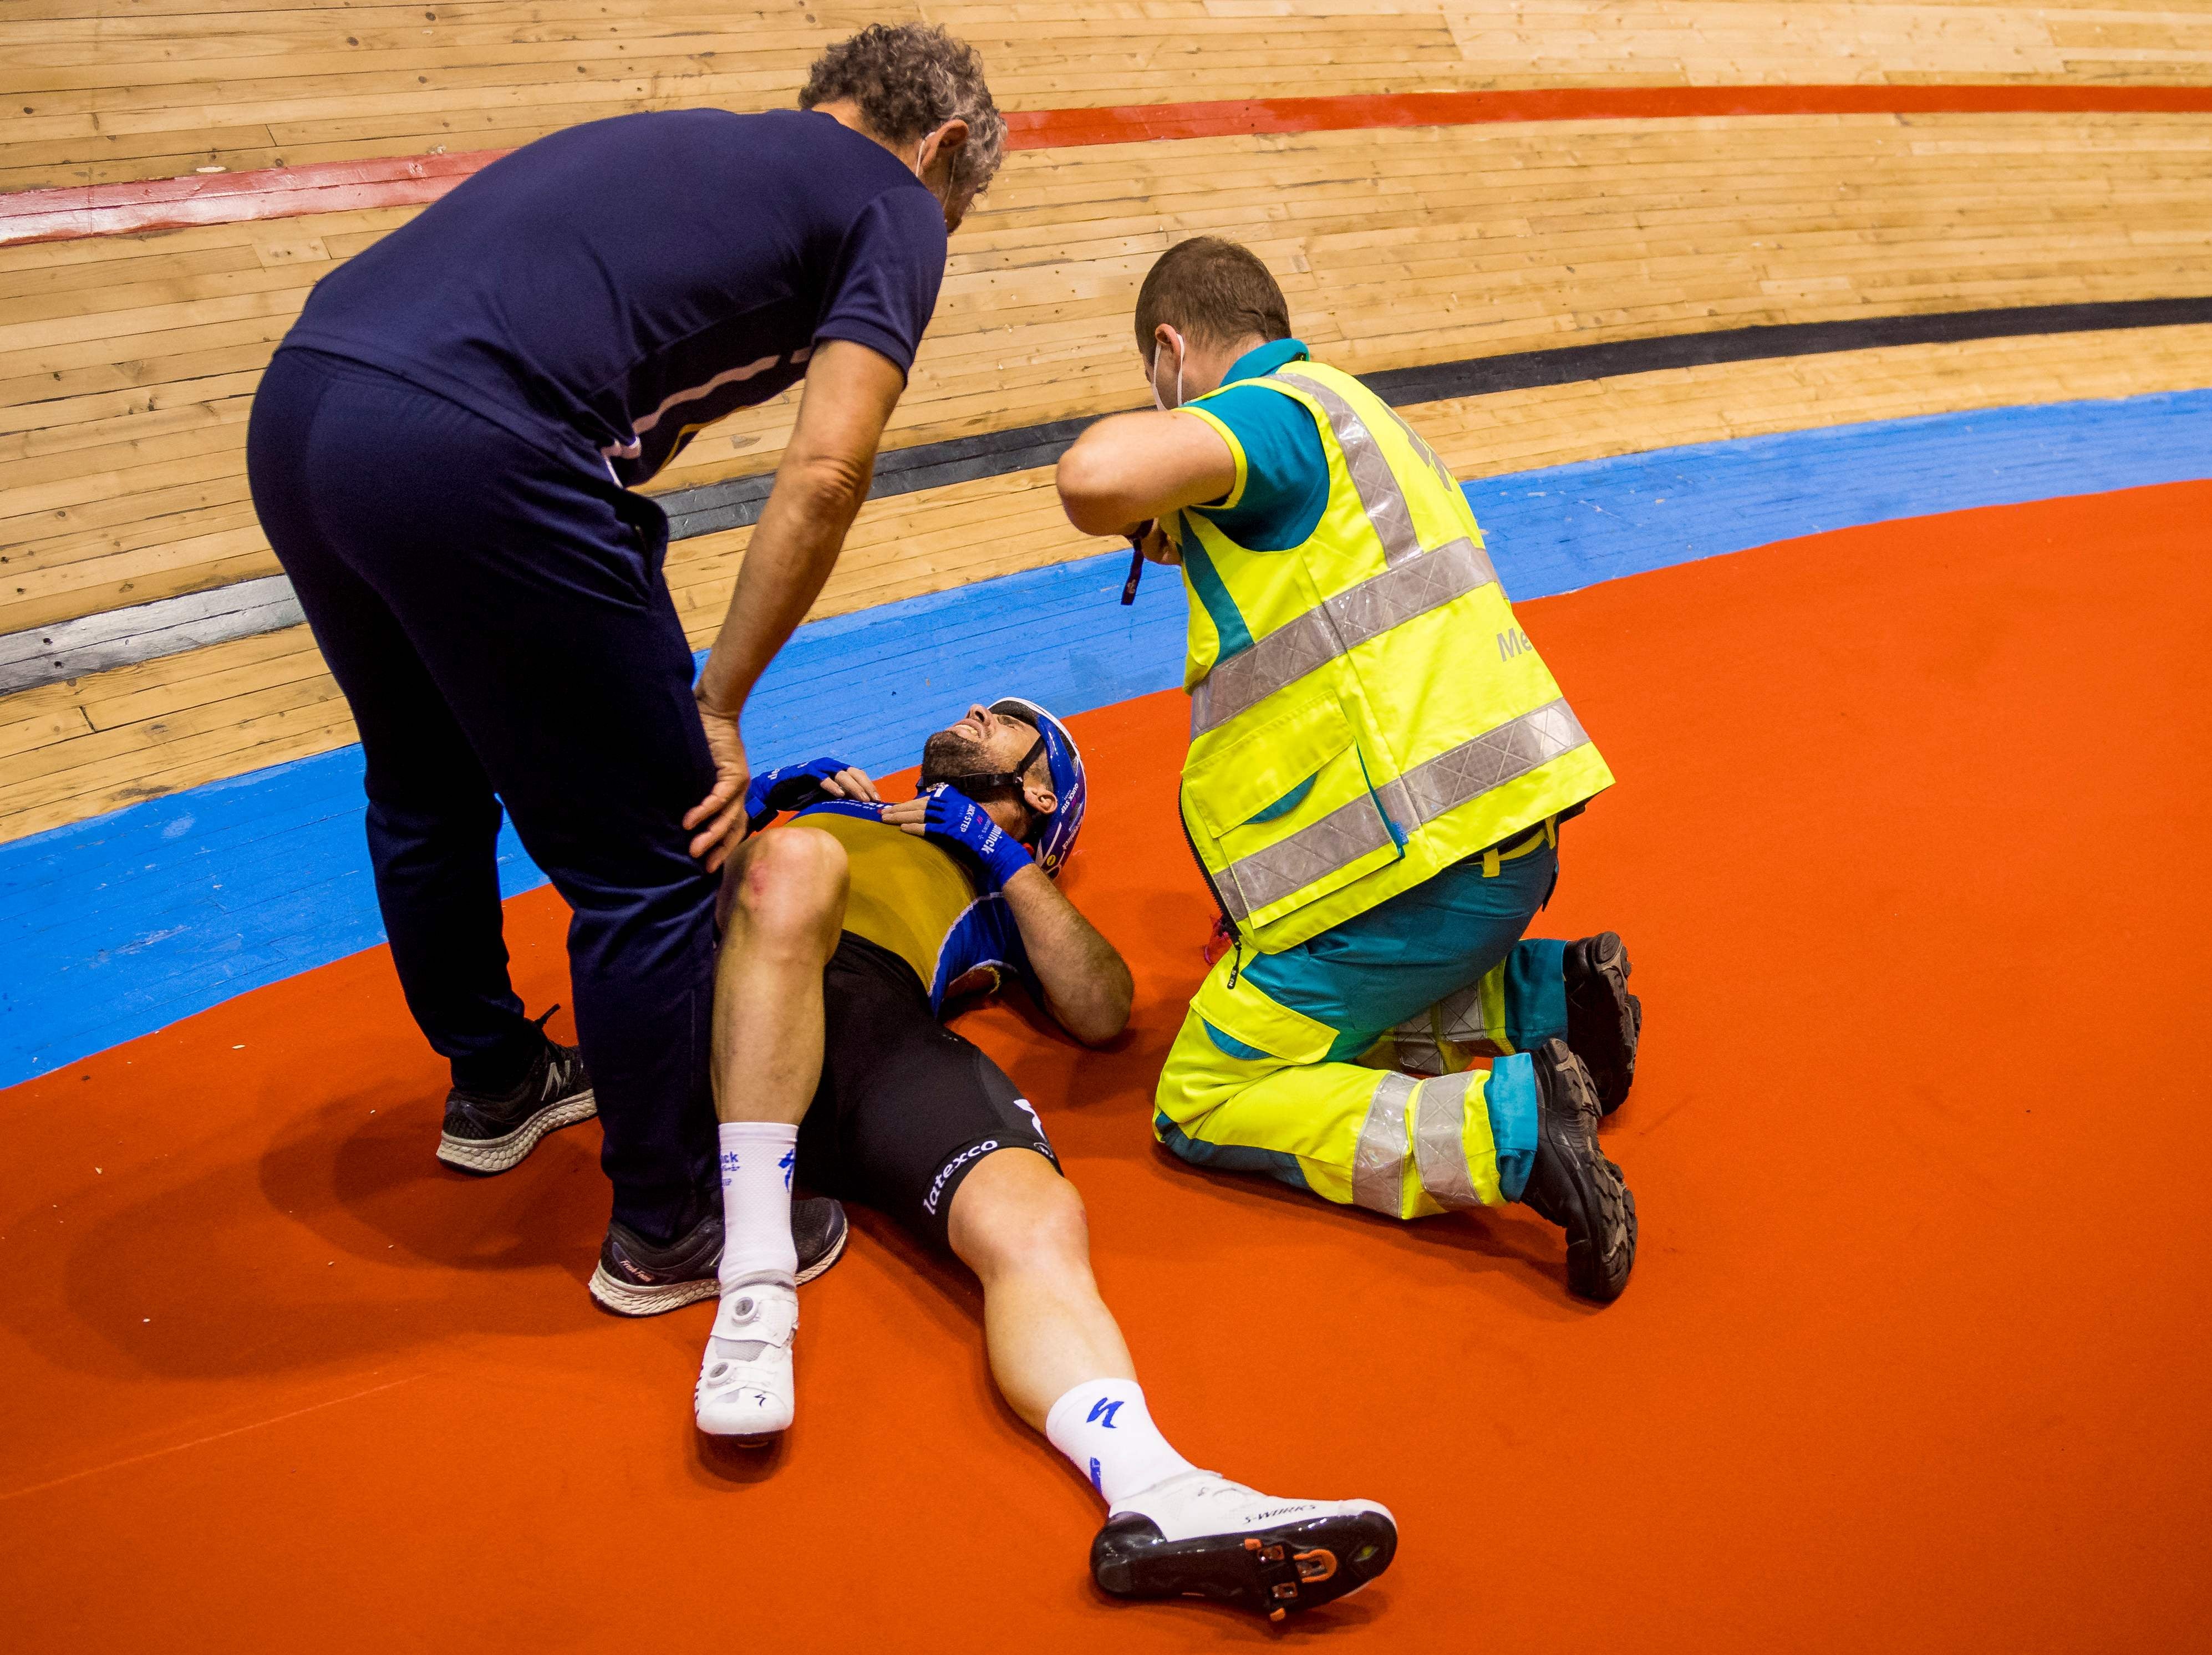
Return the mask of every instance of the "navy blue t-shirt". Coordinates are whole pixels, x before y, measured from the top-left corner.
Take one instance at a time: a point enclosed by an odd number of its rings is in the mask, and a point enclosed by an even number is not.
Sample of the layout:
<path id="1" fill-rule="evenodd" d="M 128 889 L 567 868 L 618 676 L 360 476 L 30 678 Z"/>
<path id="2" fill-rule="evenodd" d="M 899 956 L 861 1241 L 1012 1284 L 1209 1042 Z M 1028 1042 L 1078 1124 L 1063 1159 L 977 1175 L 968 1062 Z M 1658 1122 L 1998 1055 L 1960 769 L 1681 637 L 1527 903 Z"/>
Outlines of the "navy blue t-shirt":
<path id="1" fill-rule="evenodd" d="M 286 343 L 360 361 L 397 374 L 633 486 L 652 477 L 697 429 L 738 409 L 767 401 L 802 378 L 813 348 L 830 339 L 859 342 L 908 370 L 937 301 L 947 239 L 940 204 L 887 149 L 818 112 L 691 111 L 633 114 L 580 125 L 537 141 L 495 162 L 319 282 Z"/>

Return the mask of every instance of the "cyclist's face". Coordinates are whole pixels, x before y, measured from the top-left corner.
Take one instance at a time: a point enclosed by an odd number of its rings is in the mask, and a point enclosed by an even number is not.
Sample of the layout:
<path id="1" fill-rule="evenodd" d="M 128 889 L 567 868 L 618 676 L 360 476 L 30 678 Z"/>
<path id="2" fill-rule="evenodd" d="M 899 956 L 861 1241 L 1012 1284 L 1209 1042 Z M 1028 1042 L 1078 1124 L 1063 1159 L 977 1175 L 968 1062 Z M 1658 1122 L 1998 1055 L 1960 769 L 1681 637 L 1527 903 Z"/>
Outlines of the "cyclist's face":
<path id="1" fill-rule="evenodd" d="M 979 754 L 976 773 L 1006 772 L 1019 765 L 1036 742 L 1036 729 L 1020 719 L 996 713 L 981 704 L 971 705 L 963 718 L 945 732 L 958 737 Z"/>

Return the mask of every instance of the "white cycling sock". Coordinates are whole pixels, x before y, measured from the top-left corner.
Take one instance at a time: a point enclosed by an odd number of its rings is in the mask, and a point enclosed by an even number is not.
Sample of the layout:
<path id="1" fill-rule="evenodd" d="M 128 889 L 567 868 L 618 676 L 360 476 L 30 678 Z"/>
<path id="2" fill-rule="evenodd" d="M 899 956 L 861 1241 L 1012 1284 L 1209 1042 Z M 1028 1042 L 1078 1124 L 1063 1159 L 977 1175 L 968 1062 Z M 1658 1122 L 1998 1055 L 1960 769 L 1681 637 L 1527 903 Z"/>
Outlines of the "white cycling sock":
<path id="1" fill-rule="evenodd" d="M 798 1127 L 786 1123 L 747 1121 L 721 1124 L 719 1128 L 720 1179 L 724 1202 L 725 1238 L 718 1274 L 724 1294 L 740 1282 L 780 1273 L 788 1282 L 797 1272 L 797 1255 L 791 1229 L 791 1185 Z"/>
<path id="2" fill-rule="evenodd" d="M 1195 1469 L 1168 1443 L 1151 1418 L 1140 1385 L 1133 1379 L 1106 1378 L 1075 1386 L 1054 1403 L 1047 1417 L 1046 1434 L 1054 1446 L 1068 1458 L 1113 1508 L 1132 1496 L 1170 1477 Z"/>

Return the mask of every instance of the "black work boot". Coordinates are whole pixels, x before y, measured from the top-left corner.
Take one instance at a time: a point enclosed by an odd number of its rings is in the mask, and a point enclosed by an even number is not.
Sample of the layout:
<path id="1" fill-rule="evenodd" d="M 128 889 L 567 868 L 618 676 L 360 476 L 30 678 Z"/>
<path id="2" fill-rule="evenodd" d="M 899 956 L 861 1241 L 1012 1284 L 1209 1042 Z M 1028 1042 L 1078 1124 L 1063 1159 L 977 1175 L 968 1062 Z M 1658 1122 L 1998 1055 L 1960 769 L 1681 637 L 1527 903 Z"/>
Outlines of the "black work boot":
<path id="1" fill-rule="evenodd" d="M 451 1168 L 474 1175 L 489 1176 L 507 1171 L 524 1160 L 548 1132 L 591 1118 L 596 1112 L 594 1088 L 576 1047 L 561 1045 L 543 1036 L 544 1023 L 559 1009 L 557 1004 L 536 1021 L 544 1045 L 525 1080 L 507 1093 L 488 1094 L 456 1086 L 448 1094 L 436 1159 Z"/>
<path id="2" fill-rule="evenodd" d="M 1608 1302 L 1624 1290 L 1632 1268 L 1637 1235 L 1636 1205 L 1618 1167 L 1602 1155 L 1596 1135 L 1601 1107 L 1587 1068 L 1566 1043 L 1554 1039 L 1532 1053 L 1540 1098 L 1540 1144 L 1522 1200 L 1566 1232 L 1569 1285 L 1577 1294 Z"/>
<path id="3" fill-rule="evenodd" d="M 725 1228 L 718 1194 L 711 1209 L 683 1234 L 666 1245 L 653 1244 L 618 1221 L 611 1222 L 598 1264 L 588 1285 L 591 1297 L 603 1310 L 632 1318 L 656 1315 L 720 1295 L 719 1267 Z M 791 1223 L 798 1264 L 795 1282 L 802 1285 L 825 1272 L 841 1256 L 849 1233 L 842 1204 L 830 1197 L 812 1197 L 793 1201 Z"/>
<path id="4" fill-rule="evenodd" d="M 1633 1079 L 1641 1024 L 1641 1002 L 1626 988 L 1632 968 L 1620 936 L 1609 931 L 1567 944 L 1562 967 L 1568 1008 L 1567 1042 L 1589 1070 L 1602 1114 L 1610 1114 L 1625 1101 Z"/>

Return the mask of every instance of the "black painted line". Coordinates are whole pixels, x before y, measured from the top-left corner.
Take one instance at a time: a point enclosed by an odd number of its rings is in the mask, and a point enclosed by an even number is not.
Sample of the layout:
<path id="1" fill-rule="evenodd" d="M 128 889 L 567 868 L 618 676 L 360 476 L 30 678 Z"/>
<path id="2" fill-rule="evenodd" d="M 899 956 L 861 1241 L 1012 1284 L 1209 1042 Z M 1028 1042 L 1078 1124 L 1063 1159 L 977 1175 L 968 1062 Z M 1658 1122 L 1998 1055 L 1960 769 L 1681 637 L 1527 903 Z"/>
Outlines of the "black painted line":
<path id="1" fill-rule="evenodd" d="M 876 463 L 870 499 L 915 493 L 956 483 L 1054 464 L 1096 416 L 1086 417 L 949 440 L 881 453 Z M 655 497 L 670 516 L 672 540 L 754 524 L 767 498 L 774 474 L 761 472 Z"/>
<path id="2" fill-rule="evenodd" d="M 305 617 L 286 576 L 257 578 L 179 597 L 125 607 L 0 637 L 0 695 L 89 673 L 184 652 L 191 649 L 301 624 Z"/>
<path id="3" fill-rule="evenodd" d="M 2212 323 L 2212 296 L 2007 308 L 1745 328 L 1551 349 L 1370 373 L 1361 378 L 1395 407 L 1681 367 L 1835 353 L 1880 347 Z M 300 623 L 289 583 L 280 575 L 0 637 L 0 694 Z M 881 454 L 875 466 L 872 498 L 908 494 L 1052 465 L 1094 418 L 1085 417 L 944 440 Z M 671 519 L 671 539 L 688 538 L 757 523 L 774 475 L 763 472 L 657 496 Z"/>
<path id="4" fill-rule="evenodd" d="M 1808 324 L 1764 325 L 1702 333 L 1678 334 L 1478 358 L 1361 375 L 1364 381 L 1395 407 L 1683 367 L 1844 352 L 1882 347 L 2212 323 L 2212 296 L 1989 309 Z M 1054 464 L 1093 419 L 1085 417 L 936 442 L 884 453 L 877 461 L 871 498 L 902 494 Z M 657 496 L 671 518 L 671 538 L 685 538 L 754 524 L 767 497 L 774 474 L 763 472 Z"/>

